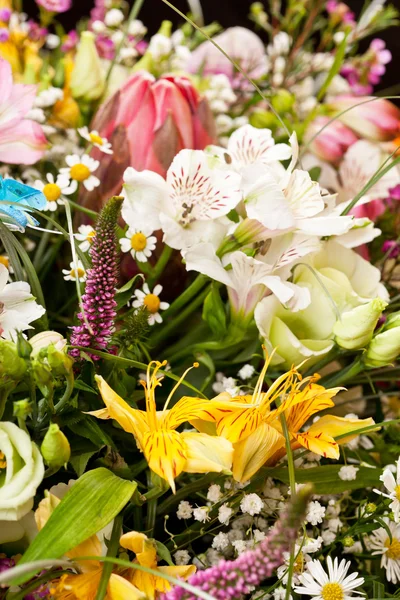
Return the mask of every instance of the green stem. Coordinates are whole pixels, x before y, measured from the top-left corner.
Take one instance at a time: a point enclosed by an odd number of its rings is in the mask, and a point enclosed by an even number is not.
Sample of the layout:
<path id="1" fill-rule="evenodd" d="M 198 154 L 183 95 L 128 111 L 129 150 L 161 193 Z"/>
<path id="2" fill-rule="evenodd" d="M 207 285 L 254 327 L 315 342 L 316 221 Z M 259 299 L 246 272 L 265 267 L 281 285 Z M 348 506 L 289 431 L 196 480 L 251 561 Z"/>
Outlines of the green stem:
<path id="1" fill-rule="evenodd" d="M 34 256 L 33 263 L 34 268 L 38 271 L 40 268 L 42 262 L 44 252 L 45 252 L 51 233 L 43 233 L 43 234 L 38 245 Z M 51 229 L 51 225 L 48 221 L 46 224 L 46 229 L 49 230 Z"/>
<path id="2" fill-rule="evenodd" d="M 120 513 L 114 520 L 111 536 L 107 552 L 107 557 L 116 557 L 119 549 L 119 541 L 121 533 L 123 517 Z M 108 584 L 114 565 L 110 562 L 106 562 L 103 567 L 101 577 L 97 591 L 96 600 L 103 600 L 106 596 Z"/>
<path id="3" fill-rule="evenodd" d="M 169 260 L 172 253 L 173 249 L 166 245 L 165 245 L 161 254 L 147 282 L 150 287 L 152 287 L 156 281 L 157 282 L 164 270 Z"/>
<path id="4" fill-rule="evenodd" d="M 152 538 L 156 519 L 157 512 L 158 498 L 152 498 L 147 504 L 147 512 L 146 531 L 148 536 Z"/>
<path id="5" fill-rule="evenodd" d="M 200 274 L 196 278 L 192 283 L 171 305 L 163 314 L 164 321 L 175 314 L 195 296 L 196 296 L 201 289 L 202 289 L 207 281 L 207 277 Z"/>
<path id="6" fill-rule="evenodd" d="M 96 220 L 98 219 L 99 213 L 90 209 L 86 208 L 79 204 L 69 199 L 68 201 L 70 205 L 71 206 L 75 209 L 78 210 L 83 213 L 86 214 Z"/>
<path id="7" fill-rule="evenodd" d="M 4 413 L 4 412 L 9 394 L 15 386 L 14 385 L 11 389 L 8 385 L 5 386 L 0 388 L 0 419 L 1 419 Z"/>
<path id="8" fill-rule="evenodd" d="M 185 485 L 180 489 L 172 496 L 171 496 L 158 506 L 157 513 L 159 515 L 169 514 L 175 505 L 179 503 L 181 500 L 186 499 L 189 495 L 206 488 L 212 483 L 215 482 L 216 477 L 216 473 L 210 473 L 198 480 L 189 484 Z"/>
<path id="9" fill-rule="evenodd" d="M 280 418 L 282 429 L 285 439 L 287 458 L 290 490 L 292 500 L 296 494 L 296 486 L 295 471 L 290 435 L 287 425 L 286 419 L 284 414 L 280 414 Z M 286 600 L 289 600 L 291 596 L 291 591 L 293 574 L 295 557 L 295 545 L 292 543 L 290 550 L 290 557 L 287 582 L 286 585 Z"/>
<path id="10" fill-rule="evenodd" d="M 74 376 L 72 370 L 67 373 L 66 378 L 66 388 L 64 393 L 62 397 L 56 405 L 55 408 L 55 413 L 59 413 L 66 404 L 70 398 L 73 392 L 74 386 Z"/>
<path id="11" fill-rule="evenodd" d="M 353 363 L 330 376 L 323 378 L 320 383 L 326 388 L 340 386 L 349 381 L 363 370 L 363 365 L 360 359 L 356 359 Z"/>

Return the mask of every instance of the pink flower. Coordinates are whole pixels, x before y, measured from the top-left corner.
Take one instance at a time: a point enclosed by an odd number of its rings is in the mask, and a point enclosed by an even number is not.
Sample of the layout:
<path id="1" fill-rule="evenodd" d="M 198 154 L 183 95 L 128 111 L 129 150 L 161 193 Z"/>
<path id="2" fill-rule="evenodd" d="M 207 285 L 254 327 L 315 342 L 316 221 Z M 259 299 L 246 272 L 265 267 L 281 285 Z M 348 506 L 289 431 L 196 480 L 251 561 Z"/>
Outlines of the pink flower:
<path id="1" fill-rule="evenodd" d="M 259 79 L 268 72 L 268 61 L 262 40 L 253 32 L 243 27 L 232 27 L 212 39 L 234 60 L 241 66 L 248 76 L 255 79 Z M 201 71 L 206 75 L 223 73 L 233 80 L 235 70 L 231 62 L 209 41 L 204 41 L 192 54 L 188 66 L 188 71 L 194 73 Z"/>
<path id="2" fill-rule="evenodd" d="M 386 99 L 375 99 L 371 97 L 356 97 L 348 95 L 343 95 L 335 98 L 330 107 L 338 113 L 348 109 L 345 113 L 339 116 L 340 121 L 362 137 L 368 139 L 375 141 L 386 141 L 395 137 L 400 131 L 400 109 Z"/>
<path id="3" fill-rule="evenodd" d="M 347 127 L 337 120 L 336 120 L 322 130 L 310 144 L 309 148 L 315 154 L 323 160 L 337 164 L 342 158 L 349 147 L 357 141 L 357 136 Z M 316 118 L 310 125 L 306 134 L 306 141 L 318 133 L 330 120 L 328 117 L 321 116 Z"/>
<path id="4" fill-rule="evenodd" d="M 164 176 L 174 157 L 182 149 L 203 149 L 208 145 L 215 142 L 215 127 L 211 112 L 206 101 L 200 97 L 188 78 L 182 76 L 166 75 L 157 80 L 147 72 L 139 71 L 130 77 L 121 88 L 101 107 L 94 119 L 91 127 L 97 131 L 101 137 L 107 138 L 113 147 L 113 155 L 102 157 L 99 174 L 101 185 L 89 195 L 85 192 L 82 199 L 84 204 L 100 208 L 104 200 L 121 191 L 124 170 L 130 165 L 139 171 L 151 170 Z M 93 150 L 92 155 L 96 157 L 97 151 Z"/>
<path id="5" fill-rule="evenodd" d="M 45 9 L 50 12 L 58 13 L 62 13 L 67 11 L 71 8 L 72 4 L 72 0 L 36 0 L 37 4 Z"/>
<path id="6" fill-rule="evenodd" d="M 33 164 L 42 157 L 47 144 L 42 128 L 39 124 L 25 117 L 32 107 L 36 92 L 36 85 L 13 84 L 11 65 L 6 61 L 0 58 L 0 162 L 16 164 Z"/>

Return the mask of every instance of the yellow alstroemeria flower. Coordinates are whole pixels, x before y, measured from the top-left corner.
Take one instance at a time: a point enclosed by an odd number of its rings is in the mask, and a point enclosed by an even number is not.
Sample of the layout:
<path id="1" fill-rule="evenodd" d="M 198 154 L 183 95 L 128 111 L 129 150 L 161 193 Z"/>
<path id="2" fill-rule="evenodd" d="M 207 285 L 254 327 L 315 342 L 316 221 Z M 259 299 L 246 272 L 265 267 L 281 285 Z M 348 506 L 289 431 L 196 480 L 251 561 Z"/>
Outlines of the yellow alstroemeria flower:
<path id="1" fill-rule="evenodd" d="M 179 566 L 157 566 L 157 551 L 154 542 L 144 534 L 135 531 L 123 535 L 120 539 L 121 546 L 136 553 L 136 562 L 143 566 L 148 567 L 159 572 L 177 578 L 186 579 L 196 572 L 196 567 L 193 565 Z M 154 600 L 156 593 L 165 593 L 171 589 L 171 584 L 164 578 L 138 570 L 133 569 L 129 569 L 129 572 L 124 572 L 124 576 L 129 579 L 130 583 L 144 593 L 148 599 Z"/>
<path id="2" fill-rule="evenodd" d="M 213 422 L 214 418 L 210 412 L 211 402 L 197 398 L 183 397 L 170 410 L 168 407 L 172 397 L 187 371 L 175 386 L 167 399 L 162 411 L 157 411 L 155 397 L 155 388 L 160 385 L 162 378 L 157 378 L 157 371 L 167 363 L 152 361 L 147 368 L 147 381 L 141 382 L 145 390 L 146 411 L 134 409 L 115 393 L 101 376 L 95 377 L 106 408 L 89 413 L 101 419 L 111 418 L 116 420 L 124 430 L 134 436 L 152 471 L 168 482 L 175 494 L 175 478 L 182 472 L 195 473 L 218 472 L 230 473 L 233 454 L 232 444 L 223 437 L 210 436 L 204 433 L 187 431 L 177 432 L 177 427 L 183 423 L 196 419 Z"/>
<path id="3" fill-rule="evenodd" d="M 302 446 L 322 456 L 337 459 L 339 455 L 339 449 L 334 437 L 374 423 L 372 419 L 360 420 L 347 419 L 331 416 L 323 417 L 305 432 L 299 431 L 313 414 L 334 406 L 332 399 L 342 388 L 326 389 L 315 382 L 319 379 L 318 375 L 305 378 L 294 368 L 280 376 L 270 387 L 267 392 L 261 392 L 266 372 L 271 358 L 266 361 L 252 395 L 246 395 L 232 398 L 227 394 L 221 394 L 212 401 L 211 413 L 215 420 L 214 434 L 225 437 L 234 444 L 233 471 L 234 479 L 241 482 L 247 481 L 264 465 L 274 465 L 286 453 L 285 440 L 281 426 L 280 415 L 284 412 L 291 440 L 292 449 Z M 213 432 L 210 423 L 192 419 L 191 424 L 201 431 Z M 270 406 L 274 402 L 280 405 L 272 411 Z M 338 443 L 344 443 L 356 436 L 353 435 Z"/>

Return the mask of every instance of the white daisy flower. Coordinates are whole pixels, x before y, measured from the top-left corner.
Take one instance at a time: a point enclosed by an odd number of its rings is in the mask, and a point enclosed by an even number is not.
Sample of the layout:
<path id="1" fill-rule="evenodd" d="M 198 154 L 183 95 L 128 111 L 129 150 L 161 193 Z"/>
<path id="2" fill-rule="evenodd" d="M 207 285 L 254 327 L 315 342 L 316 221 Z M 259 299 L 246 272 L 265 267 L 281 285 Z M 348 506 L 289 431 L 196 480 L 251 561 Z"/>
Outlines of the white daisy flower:
<path id="1" fill-rule="evenodd" d="M 78 229 L 79 233 L 75 234 L 75 238 L 80 241 L 79 248 L 84 252 L 88 251 L 92 244 L 96 233 L 95 229 L 89 225 L 81 225 Z"/>
<path id="2" fill-rule="evenodd" d="M 389 494 L 380 491 L 376 489 L 373 490 L 374 492 L 392 500 L 389 506 L 394 514 L 394 520 L 399 523 L 400 519 L 400 456 L 397 461 L 396 478 L 390 469 L 386 468 L 380 478 L 387 490 L 388 490 Z"/>
<path id="3" fill-rule="evenodd" d="M 47 183 L 37 179 L 34 183 L 34 187 L 42 192 L 46 198 L 47 203 L 43 210 L 53 212 L 57 210 L 58 204 L 62 204 L 64 200 L 62 196 L 71 194 L 75 190 L 71 186 L 69 176 L 65 174 L 57 174 L 56 179 L 52 173 L 47 173 L 46 176 Z"/>
<path id="4" fill-rule="evenodd" d="M 3 254 L 1 255 L 0 256 L 0 264 L 2 265 L 8 270 L 9 274 L 9 275 L 14 274 L 14 271 L 9 259 L 8 255 Z M 9 280 L 11 281 L 11 279 L 9 276 Z"/>
<path id="5" fill-rule="evenodd" d="M 386 577 L 388 581 L 395 584 L 400 582 L 400 524 L 393 523 L 386 517 L 384 520 L 390 530 L 392 539 L 391 540 L 386 529 L 381 528 L 373 532 L 370 539 L 370 544 L 372 552 L 372 555 L 382 555 L 381 562 L 381 567 L 386 570 Z"/>
<path id="6" fill-rule="evenodd" d="M 65 161 L 68 167 L 60 169 L 60 173 L 69 177 L 72 180 L 70 188 L 74 191 L 78 188 L 78 184 L 82 183 L 88 191 L 91 191 L 100 184 L 100 180 L 92 174 L 98 167 L 100 163 L 86 154 L 79 155 L 77 154 L 73 154 L 65 156 Z"/>
<path id="7" fill-rule="evenodd" d="M 127 231 L 124 238 L 119 240 L 122 252 L 130 252 L 133 259 L 134 258 L 141 262 L 147 262 L 147 259 L 150 257 L 156 246 L 157 240 L 155 236 L 151 235 L 152 232 L 148 229 L 130 228 Z"/>
<path id="8" fill-rule="evenodd" d="M 142 290 L 135 290 L 136 299 L 132 303 L 133 308 L 138 308 L 142 306 L 146 307 L 149 313 L 148 323 L 151 325 L 162 322 L 162 318 L 158 310 L 165 310 L 169 307 L 168 303 L 160 301 L 159 296 L 163 289 L 161 285 L 156 285 L 151 293 L 147 284 L 144 284 Z"/>
<path id="9" fill-rule="evenodd" d="M 81 136 L 83 138 L 90 142 L 94 146 L 104 153 L 109 154 L 113 154 L 112 145 L 107 139 L 100 136 L 98 131 L 94 130 L 90 131 L 87 126 L 80 128 L 78 128 L 78 132 Z"/>
<path id="10" fill-rule="evenodd" d="M 79 259 L 76 265 L 73 261 L 70 264 L 70 269 L 63 269 L 62 272 L 66 281 L 75 281 L 77 278 L 80 282 L 84 282 L 86 279 L 86 273 L 82 263 Z"/>
<path id="11" fill-rule="evenodd" d="M 364 577 L 357 578 L 358 573 L 354 573 L 347 575 L 351 562 L 343 559 L 339 564 L 337 557 L 332 562 L 332 558 L 328 555 L 327 560 L 328 575 L 319 561 L 315 559 L 307 563 L 307 571 L 299 576 L 299 580 L 302 585 L 294 588 L 296 593 L 303 595 L 311 596 L 315 600 L 352 600 L 355 598 L 363 598 L 363 596 L 353 596 L 353 591 L 364 583 Z"/>

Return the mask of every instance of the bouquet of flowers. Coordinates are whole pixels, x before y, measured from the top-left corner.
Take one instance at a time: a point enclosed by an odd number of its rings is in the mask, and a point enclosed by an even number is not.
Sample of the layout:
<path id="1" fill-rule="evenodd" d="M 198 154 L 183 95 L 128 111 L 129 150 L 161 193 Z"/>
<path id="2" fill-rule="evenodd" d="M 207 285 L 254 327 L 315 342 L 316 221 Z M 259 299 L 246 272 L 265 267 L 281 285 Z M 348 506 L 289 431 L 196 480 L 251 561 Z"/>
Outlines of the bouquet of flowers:
<path id="1" fill-rule="evenodd" d="M 373 93 L 392 57 L 377 32 L 398 24 L 396 9 L 382 0 L 371 0 L 357 18 L 344 2 L 315 0 L 255 2 L 250 8 L 251 29 L 204 22 L 200 3 L 190 0 L 186 15 L 165 0 L 181 26 L 165 20 L 152 37 L 139 17 L 143 0 L 96 0 L 92 11 L 66 32 L 58 16 L 71 8 L 72 0 L 36 0 L 38 20 L 29 19 L 20 1 L 0 0 L 0 597 L 10 600 L 49 598 L 64 600 L 213 600 L 399 598 L 400 575 L 400 261 L 400 110 L 389 96 Z"/>

